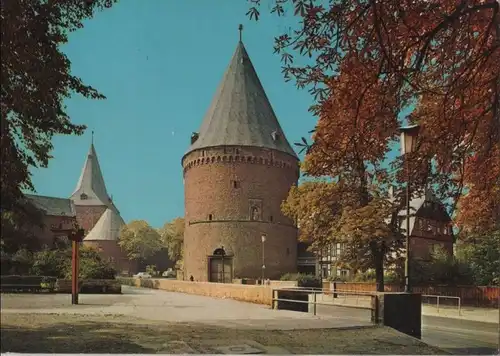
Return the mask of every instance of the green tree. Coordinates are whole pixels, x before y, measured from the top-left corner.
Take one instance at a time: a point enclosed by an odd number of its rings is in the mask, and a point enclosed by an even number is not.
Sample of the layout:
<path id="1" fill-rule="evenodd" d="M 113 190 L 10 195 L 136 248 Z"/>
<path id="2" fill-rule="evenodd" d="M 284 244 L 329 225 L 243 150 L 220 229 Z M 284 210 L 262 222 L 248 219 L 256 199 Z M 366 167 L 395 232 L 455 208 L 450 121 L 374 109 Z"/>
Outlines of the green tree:
<path id="1" fill-rule="evenodd" d="M 356 271 L 366 271 L 372 267 L 375 271 L 378 290 L 383 290 L 384 284 L 384 264 L 393 263 L 397 259 L 402 246 L 402 238 L 397 217 L 399 205 L 391 200 L 385 195 L 372 189 L 368 193 L 367 202 L 363 205 L 359 204 L 358 195 L 351 192 L 341 183 L 322 181 L 308 181 L 297 187 L 292 187 L 287 198 L 282 205 L 282 210 L 285 215 L 298 221 L 301 240 L 312 242 L 312 250 L 318 252 L 329 246 L 339 243 L 345 243 L 345 249 L 338 261 L 339 266 Z"/>
<path id="2" fill-rule="evenodd" d="M 13 254 L 20 249 L 26 248 L 31 251 L 37 250 L 41 247 L 39 242 L 34 233 L 35 229 L 43 227 L 43 213 L 37 209 L 25 199 L 18 202 L 18 209 L 14 210 L 2 210 L 0 214 L 0 230 L 0 242 L 1 250 L 7 254 Z"/>
<path id="3" fill-rule="evenodd" d="M 500 283 L 500 228 L 489 232 L 479 233 L 464 236 L 463 240 L 459 240 L 457 244 L 457 254 L 462 260 L 466 261 L 469 265 L 476 285 L 485 285 L 498 286 Z"/>
<path id="4" fill-rule="evenodd" d="M 103 95 L 93 88 L 84 84 L 81 79 L 71 74 L 71 62 L 61 50 L 62 45 L 67 43 L 69 33 L 83 27 L 84 21 L 92 17 L 95 11 L 110 7 L 117 0 L 88 0 L 84 1 L 64 0 L 55 1 L 37 0 L 1 1 L 1 51 L 2 55 L 1 68 L 1 102 L 0 106 L 1 126 L 1 139 L 0 143 L 2 167 L 1 172 L 1 211 L 18 209 L 18 203 L 23 199 L 22 189 L 34 190 L 31 180 L 30 171 L 33 167 L 46 167 L 50 158 L 53 136 L 61 134 L 67 135 L 84 133 L 85 126 L 72 123 L 63 101 L 75 94 L 79 94 L 86 98 L 97 99 L 104 99 Z"/>
<path id="5" fill-rule="evenodd" d="M 170 259 L 177 264 L 183 259 L 183 251 L 184 235 L 185 223 L 184 218 L 179 218 L 172 219 L 172 221 L 165 223 L 163 227 L 159 231 L 164 244 L 168 250 L 168 254 Z"/>
<path id="6" fill-rule="evenodd" d="M 153 255 L 164 247 L 161 237 L 157 230 L 153 228 L 144 220 L 133 220 L 122 228 L 120 232 L 119 245 L 126 251 L 129 258 L 133 260 L 144 260 Z"/>

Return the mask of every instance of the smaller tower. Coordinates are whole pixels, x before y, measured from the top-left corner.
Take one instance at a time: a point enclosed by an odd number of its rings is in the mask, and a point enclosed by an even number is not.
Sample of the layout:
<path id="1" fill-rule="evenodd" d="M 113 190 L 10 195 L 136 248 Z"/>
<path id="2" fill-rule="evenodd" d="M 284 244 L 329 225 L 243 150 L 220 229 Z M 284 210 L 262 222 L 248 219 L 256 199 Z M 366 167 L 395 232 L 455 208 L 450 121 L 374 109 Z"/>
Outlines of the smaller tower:
<path id="1" fill-rule="evenodd" d="M 70 198 L 73 202 L 75 206 L 77 214 L 77 220 L 80 227 L 84 229 L 87 234 L 98 221 L 102 214 L 109 208 L 117 210 L 108 194 L 93 141 L 93 134 L 92 141 L 77 185 L 73 193 Z"/>
<path id="2" fill-rule="evenodd" d="M 92 131 L 92 141 L 81 173 L 80 178 L 74 191 L 70 198 L 75 206 L 77 222 L 80 227 L 84 229 L 86 234 L 82 244 L 89 246 L 99 250 L 104 258 L 110 258 L 113 262 L 115 267 L 118 272 L 126 270 L 130 272 L 133 269 L 125 253 L 121 249 L 118 243 L 120 230 L 125 224 L 118 210 L 114 204 L 107 191 L 95 148 L 94 143 L 94 135 Z"/>

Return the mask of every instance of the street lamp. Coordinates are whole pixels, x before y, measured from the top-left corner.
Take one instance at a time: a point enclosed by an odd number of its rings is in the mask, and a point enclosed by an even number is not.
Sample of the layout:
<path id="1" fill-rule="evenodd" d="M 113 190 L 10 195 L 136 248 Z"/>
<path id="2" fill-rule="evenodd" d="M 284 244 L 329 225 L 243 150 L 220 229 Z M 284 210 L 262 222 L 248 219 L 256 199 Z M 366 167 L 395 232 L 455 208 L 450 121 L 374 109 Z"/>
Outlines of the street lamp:
<path id="1" fill-rule="evenodd" d="M 405 275 L 405 293 L 411 293 L 410 274 L 410 200 L 410 179 L 411 179 L 409 167 L 409 161 L 405 156 L 405 165 L 407 185 L 406 188 L 406 230 Z M 420 127 L 419 125 L 413 125 L 400 128 L 401 154 L 403 156 L 415 151 L 417 139 Z"/>
<path id="2" fill-rule="evenodd" d="M 262 233 L 261 237 L 262 245 L 262 285 L 264 284 L 265 272 L 265 250 L 266 234 Z"/>

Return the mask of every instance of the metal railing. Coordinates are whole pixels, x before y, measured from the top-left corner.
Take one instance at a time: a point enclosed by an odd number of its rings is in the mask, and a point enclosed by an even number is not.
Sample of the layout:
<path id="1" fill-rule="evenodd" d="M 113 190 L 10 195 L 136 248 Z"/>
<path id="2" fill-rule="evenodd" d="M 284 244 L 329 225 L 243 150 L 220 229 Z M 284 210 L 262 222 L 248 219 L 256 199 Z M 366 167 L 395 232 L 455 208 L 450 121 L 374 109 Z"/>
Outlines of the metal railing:
<path id="1" fill-rule="evenodd" d="M 440 306 L 440 299 L 456 299 L 458 302 L 458 314 L 460 317 L 461 313 L 461 305 L 462 305 L 460 297 L 452 296 L 432 295 L 422 295 L 423 298 L 436 298 L 437 302 L 436 301 L 437 311 L 439 314 Z M 427 304 L 429 303 L 425 303 L 423 304 Z"/>
<path id="2" fill-rule="evenodd" d="M 272 310 L 277 307 L 277 302 L 285 302 L 303 304 L 312 305 L 312 311 L 313 315 L 317 315 L 317 307 L 318 305 L 334 307 L 342 307 L 360 309 L 369 310 L 373 311 L 372 305 L 376 304 L 372 302 L 372 298 L 376 298 L 375 294 L 367 292 L 334 292 L 330 289 L 316 288 L 308 288 L 299 287 L 295 288 L 273 288 L 272 293 Z M 370 306 L 365 306 L 359 305 L 356 301 L 356 305 L 342 304 L 330 302 L 318 301 L 318 295 L 327 295 L 331 296 L 335 299 L 334 293 L 335 295 L 344 294 L 345 298 L 349 295 L 357 296 L 357 301 L 360 296 L 368 296 L 371 298 L 370 302 Z M 287 292 L 306 293 L 312 295 L 312 300 L 301 300 L 282 298 L 278 298 L 278 292 Z"/>

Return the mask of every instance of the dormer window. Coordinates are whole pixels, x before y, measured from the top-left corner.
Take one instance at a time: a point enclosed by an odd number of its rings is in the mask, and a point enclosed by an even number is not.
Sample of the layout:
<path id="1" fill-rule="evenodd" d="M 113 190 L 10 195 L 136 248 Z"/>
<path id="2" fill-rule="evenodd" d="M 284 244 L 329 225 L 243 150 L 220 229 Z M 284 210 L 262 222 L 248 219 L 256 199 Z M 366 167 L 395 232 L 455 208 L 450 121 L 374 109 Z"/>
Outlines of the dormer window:
<path id="1" fill-rule="evenodd" d="M 279 138 L 279 134 L 276 130 L 271 133 L 271 138 L 272 136 L 273 141 L 277 141 Z"/>
<path id="2" fill-rule="evenodd" d="M 84 193 L 83 192 L 80 196 L 80 199 L 83 200 L 87 200 L 88 198 L 88 196 Z"/>
<path id="3" fill-rule="evenodd" d="M 191 136 L 191 144 L 194 144 L 197 140 L 199 138 L 199 134 L 197 132 L 193 132 Z"/>

